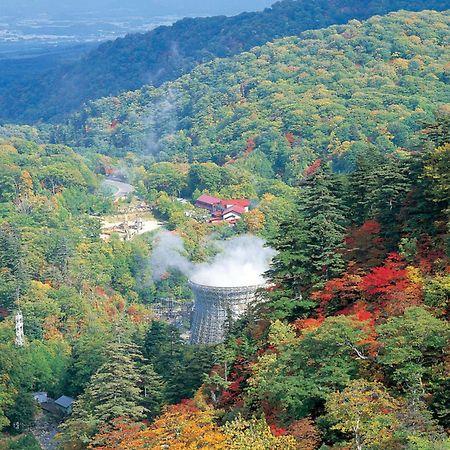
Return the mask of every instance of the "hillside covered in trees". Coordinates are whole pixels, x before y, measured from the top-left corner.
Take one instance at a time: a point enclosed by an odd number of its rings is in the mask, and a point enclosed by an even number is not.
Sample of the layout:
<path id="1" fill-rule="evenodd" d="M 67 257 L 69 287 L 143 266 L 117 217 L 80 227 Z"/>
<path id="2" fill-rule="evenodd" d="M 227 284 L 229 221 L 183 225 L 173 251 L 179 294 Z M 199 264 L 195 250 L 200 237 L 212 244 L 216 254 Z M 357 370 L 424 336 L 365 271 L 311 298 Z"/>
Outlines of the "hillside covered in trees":
<path id="1" fill-rule="evenodd" d="M 277 174 L 290 183 L 310 164 L 320 156 L 334 161 L 336 170 L 352 170 L 359 155 L 377 152 L 389 154 L 405 148 L 413 149 L 418 145 L 420 124 L 432 118 L 435 111 L 448 109 L 450 94 L 448 87 L 448 13 L 425 12 L 419 13 L 402 12 L 371 19 L 365 22 L 352 21 L 347 25 L 306 32 L 298 37 L 281 39 L 232 58 L 213 62 L 199 67 L 190 74 L 157 89 L 150 87 L 93 102 L 71 118 L 66 126 L 59 127 L 54 138 L 78 147 L 93 147 L 112 155 L 123 155 L 130 151 L 141 153 L 159 160 L 214 162 L 218 164 L 241 164 L 256 174 L 267 178 Z"/>
<path id="2" fill-rule="evenodd" d="M 363 20 L 375 15 L 403 9 L 417 11 L 425 8 L 439 10 L 449 8 L 446 0 L 398 0 L 386 1 L 372 0 L 364 2 L 357 0 L 321 0 L 312 2 L 303 0 L 284 0 L 261 12 L 245 13 L 232 17 L 221 16 L 205 18 L 184 19 L 169 27 L 163 26 L 144 34 L 133 34 L 101 45 L 80 60 L 73 63 L 65 63 L 46 74 L 33 77 L 31 69 L 25 73 L 23 79 L 19 76 L 12 80 L 6 77 L 4 83 L 0 82 L 0 121 L 32 122 L 60 118 L 79 107 L 86 101 L 139 88 L 147 84 L 158 86 L 166 81 L 175 79 L 191 70 L 197 65 L 218 57 L 228 57 L 279 37 L 295 35 L 309 29 L 317 29 L 331 25 L 344 23 L 351 19 Z"/>
<path id="3" fill-rule="evenodd" d="M 204 64 L 176 81 L 97 100 L 57 127 L 0 126 L 0 399 L 0 449 L 39 449 L 29 431 L 39 411 L 31 393 L 44 390 L 54 399 L 63 394 L 75 397 L 73 411 L 60 425 L 56 445 L 63 450 L 213 449 L 218 450 L 445 450 L 449 448 L 449 416 L 450 178 L 449 12 L 400 12 L 282 38 L 233 57 Z M 258 300 L 239 321 L 227 321 L 226 341 L 214 346 L 189 345 L 180 329 L 155 315 L 160 300 L 191 301 L 186 275 L 170 267 L 156 280 L 152 261 L 160 236 L 148 233 L 123 241 L 116 235 L 101 239 L 101 221 L 107 215 L 128 207 L 133 198 L 114 201 L 101 187 L 102 178 L 115 171 L 126 175 L 136 188 L 134 194 L 163 224 L 168 237 L 184 243 L 184 256 L 194 263 L 208 262 L 217 252 L 216 243 L 247 234 L 257 235 L 277 252 L 266 275 L 269 284 L 258 292 Z M 250 208 L 234 226 L 209 223 L 192 203 L 201 194 L 252 200 Z M 24 317 L 25 346 L 15 346 L 14 312 L 20 307 Z"/>

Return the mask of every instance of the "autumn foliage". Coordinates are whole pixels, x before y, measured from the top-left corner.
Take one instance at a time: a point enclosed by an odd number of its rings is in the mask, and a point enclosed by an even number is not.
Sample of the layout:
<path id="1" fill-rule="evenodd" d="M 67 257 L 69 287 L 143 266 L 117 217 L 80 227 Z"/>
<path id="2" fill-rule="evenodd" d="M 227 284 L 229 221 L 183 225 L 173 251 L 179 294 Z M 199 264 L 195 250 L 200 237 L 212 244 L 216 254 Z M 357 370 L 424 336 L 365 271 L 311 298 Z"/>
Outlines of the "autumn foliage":
<path id="1" fill-rule="evenodd" d="M 286 436 L 284 430 L 280 433 L 275 432 L 267 424 L 264 419 L 246 419 L 239 417 L 220 428 L 215 421 L 215 411 L 204 403 L 197 394 L 196 399 L 183 402 L 177 405 L 167 407 L 163 415 L 146 429 L 142 430 L 118 422 L 115 430 L 109 435 L 101 435 L 102 439 L 108 442 L 112 446 L 95 447 L 104 450 L 139 450 L 144 449 L 169 450 L 205 449 L 212 450 L 293 450 L 304 447 L 298 447 L 295 440 L 292 436 Z M 298 432 L 312 439 L 314 431 L 308 423 L 306 430 Z M 122 431 L 123 438 L 119 439 Z"/>
<path id="2" fill-rule="evenodd" d="M 99 450 L 114 450 L 120 448 L 123 442 L 133 441 L 143 429 L 143 424 L 135 423 L 127 421 L 121 418 L 113 420 L 111 425 L 104 425 L 93 439 L 94 444 L 89 447 Z"/>
<path id="3" fill-rule="evenodd" d="M 318 448 L 320 444 L 321 440 L 320 432 L 314 422 L 310 417 L 306 417 L 306 418 L 294 421 L 289 426 L 287 430 L 289 434 L 295 438 L 297 442 L 297 450 L 314 450 Z"/>
<path id="4" fill-rule="evenodd" d="M 421 304 L 422 300 L 422 282 L 419 270 L 408 266 L 401 256 L 397 253 L 390 253 L 383 264 L 372 268 L 366 274 L 362 269 L 358 269 L 354 263 L 350 264 L 348 269 L 341 277 L 330 279 L 321 290 L 314 291 L 310 297 L 319 303 L 319 310 L 322 314 L 329 315 L 346 309 L 360 301 L 364 301 L 371 305 L 369 309 L 373 312 L 384 310 L 394 314 L 400 314 L 406 307 Z"/>
<path id="5" fill-rule="evenodd" d="M 207 448 L 213 450 L 219 450 L 226 449 L 226 437 L 214 422 L 214 412 L 211 408 L 200 409 L 196 406 L 193 400 L 183 402 L 180 404 L 167 407 L 163 415 L 159 418 L 148 428 L 140 432 L 128 439 L 124 439 L 117 448 L 121 450 L 138 450 L 151 448 L 157 450 L 164 450 L 168 448 L 172 450 L 180 450 L 202 448 Z"/>
<path id="6" fill-rule="evenodd" d="M 373 267 L 379 265 L 383 260 L 385 256 L 384 239 L 380 236 L 381 226 L 376 220 L 367 220 L 364 224 L 359 227 L 350 230 L 345 240 L 345 243 L 347 247 L 346 257 L 355 263 L 357 267 Z"/>
<path id="7" fill-rule="evenodd" d="M 320 167 L 322 162 L 321 159 L 317 159 L 314 163 L 307 167 L 304 172 L 303 175 L 304 177 L 308 177 L 314 174 Z"/>
<path id="8" fill-rule="evenodd" d="M 398 293 L 403 291 L 409 286 L 409 282 L 405 265 L 399 254 L 391 253 L 386 260 L 383 266 L 373 268 L 362 280 L 360 284 L 361 289 L 364 294 L 369 300 L 373 300 L 383 296 L 386 299 L 394 299 Z"/>

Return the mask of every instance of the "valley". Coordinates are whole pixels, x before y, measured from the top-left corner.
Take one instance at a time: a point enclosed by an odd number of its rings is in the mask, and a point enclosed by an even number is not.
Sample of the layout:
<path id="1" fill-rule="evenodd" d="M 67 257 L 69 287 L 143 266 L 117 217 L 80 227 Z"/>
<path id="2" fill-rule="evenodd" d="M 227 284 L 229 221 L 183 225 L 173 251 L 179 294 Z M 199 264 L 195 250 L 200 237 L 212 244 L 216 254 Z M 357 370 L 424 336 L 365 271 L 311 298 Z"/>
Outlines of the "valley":
<path id="1" fill-rule="evenodd" d="M 36 18 L 4 36 L 14 46 L 0 73 L 0 262 L 0 448 L 7 450 L 187 450 L 443 450 L 449 448 L 450 248 L 450 4 L 444 0 L 423 1 L 283 0 L 262 11 L 262 4 L 212 1 L 207 8 L 238 15 L 190 17 L 206 5 L 196 1 L 165 1 L 156 20 L 175 21 L 146 32 L 155 2 L 130 0 L 130 11 L 101 12 L 102 0 L 79 1 L 80 17 L 67 5 L 41 0 L 27 8 L 47 7 L 58 19 Z M 24 35 L 41 34 L 43 47 L 32 40 L 20 47 Z M 95 4 L 99 20 L 85 21 Z M 106 36 L 113 40 L 94 45 Z"/>

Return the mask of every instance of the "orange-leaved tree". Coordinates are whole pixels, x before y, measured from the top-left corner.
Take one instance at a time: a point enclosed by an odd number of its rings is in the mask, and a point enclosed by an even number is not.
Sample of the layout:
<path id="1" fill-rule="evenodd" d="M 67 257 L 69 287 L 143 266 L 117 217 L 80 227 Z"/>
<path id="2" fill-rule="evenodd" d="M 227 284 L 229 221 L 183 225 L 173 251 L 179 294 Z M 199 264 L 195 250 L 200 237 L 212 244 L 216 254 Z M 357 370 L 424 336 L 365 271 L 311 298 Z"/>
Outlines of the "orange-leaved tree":
<path id="1" fill-rule="evenodd" d="M 162 450 L 166 449 L 175 450 L 200 449 L 201 448 L 213 450 L 223 450 L 227 449 L 227 437 L 214 422 L 214 410 L 204 404 L 198 407 L 195 400 L 188 400 L 176 405 L 168 406 L 162 415 L 152 423 L 150 427 L 138 433 L 130 439 L 126 439 L 121 442 L 117 448 L 119 450 L 134 450 L 147 449 Z"/>

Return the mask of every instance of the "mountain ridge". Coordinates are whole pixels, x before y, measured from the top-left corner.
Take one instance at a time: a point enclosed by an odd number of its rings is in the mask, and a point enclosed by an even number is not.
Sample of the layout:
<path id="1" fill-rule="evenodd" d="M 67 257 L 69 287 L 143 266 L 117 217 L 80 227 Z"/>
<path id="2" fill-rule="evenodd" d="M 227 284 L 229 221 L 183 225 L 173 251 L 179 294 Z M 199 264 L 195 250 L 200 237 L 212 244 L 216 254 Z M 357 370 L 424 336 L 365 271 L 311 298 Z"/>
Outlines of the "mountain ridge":
<path id="1" fill-rule="evenodd" d="M 57 127 L 53 139 L 79 147 L 93 147 L 113 155 L 123 155 L 130 151 L 149 155 L 157 160 L 210 161 L 220 164 L 229 163 L 245 153 L 249 145 L 267 157 L 272 170 L 293 178 L 316 158 L 325 157 L 334 159 L 347 171 L 354 163 L 358 154 L 376 151 L 391 153 L 406 148 L 416 148 L 420 143 L 420 123 L 432 120 L 434 113 L 450 104 L 448 70 L 443 62 L 449 58 L 444 42 L 449 39 L 449 12 L 426 11 L 419 13 L 400 12 L 372 18 L 362 23 L 354 20 L 346 24 L 304 33 L 298 37 L 283 38 L 227 59 L 218 59 L 196 68 L 191 73 L 157 88 L 150 86 L 115 97 L 108 97 L 90 103 L 64 125 Z M 435 23 L 436 31 L 430 26 Z"/>
<path id="2" fill-rule="evenodd" d="M 316 29 L 335 24 L 342 24 L 351 19 L 366 19 L 375 14 L 381 14 L 403 8 L 412 10 L 431 9 L 441 10 L 450 7 L 447 0 L 419 1 L 398 0 L 394 2 L 373 0 L 361 5 L 360 1 L 328 0 L 318 0 L 312 3 L 304 0 L 284 0 L 261 12 L 245 13 L 231 17 L 221 16 L 182 20 L 169 27 L 159 27 L 145 34 L 134 34 L 103 44 L 76 63 L 63 65 L 59 69 L 40 78 L 21 84 L 21 80 L 0 90 L 0 122 L 14 121 L 26 123 L 59 119 L 78 108 L 86 101 L 139 88 L 146 84 L 160 85 L 164 82 L 175 79 L 191 70 L 197 65 L 219 57 L 232 56 L 279 37 L 295 35 L 308 29 Z"/>

